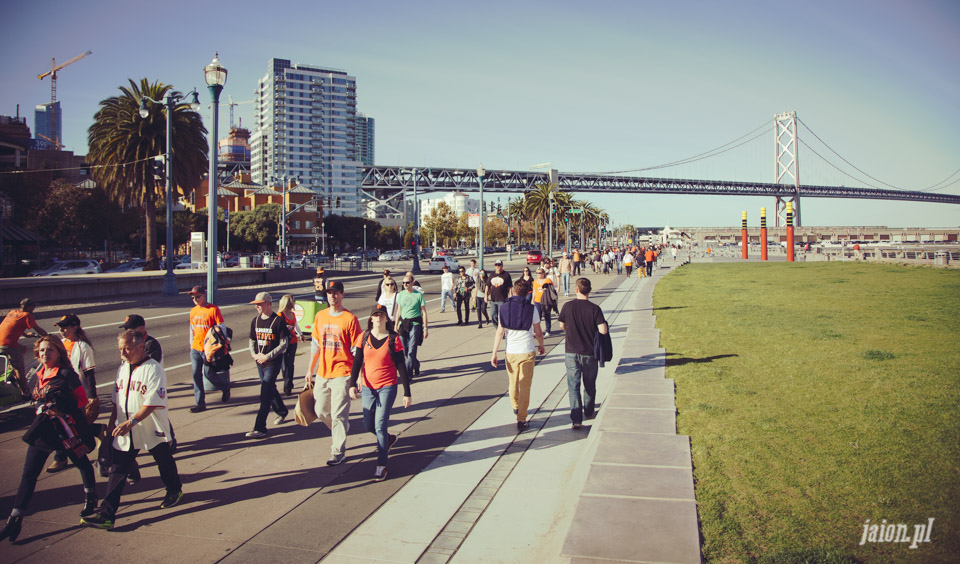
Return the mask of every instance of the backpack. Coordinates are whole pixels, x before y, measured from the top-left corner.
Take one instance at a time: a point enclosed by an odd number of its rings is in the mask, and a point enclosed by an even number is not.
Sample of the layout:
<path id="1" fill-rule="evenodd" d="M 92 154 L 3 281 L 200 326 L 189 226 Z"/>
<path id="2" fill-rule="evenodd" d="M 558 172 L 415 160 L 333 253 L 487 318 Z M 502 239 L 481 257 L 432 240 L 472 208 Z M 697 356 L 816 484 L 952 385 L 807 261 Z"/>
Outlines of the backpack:
<path id="1" fill-rule="evenodd" d="M 388 334 L 387 342 L 388 340 L 389 353 L 392 359 L 396 352 L 395 345 L 395 341 L 398 335 L 394 331 L 390 330 Z M 363 333 L 361 343 L 361 350 L 365 347 L 370 336 L 370 330 L 365 330 Z"/>
<path id="2" fill-rule="evenodd" d="M 233 364 L 233 360 L 229 353 L 230 349 L 230 342 L 232 338 L 232 330 L 221 324 L 218 324 L 209 329 L 204 340 L 204 363 L 212 367 L 218 372 L 228 369 Z"/>
<path id="3" fill-rule="evenodd" d="M 527 302 L 526 297 L 516 296 L 512 296 L 500 307 L 499 312 L 500 319 L 498 320 L 501 326 L 507 329 L 514 330 L 529 331 L 533 322 L 534 304 Z"/>

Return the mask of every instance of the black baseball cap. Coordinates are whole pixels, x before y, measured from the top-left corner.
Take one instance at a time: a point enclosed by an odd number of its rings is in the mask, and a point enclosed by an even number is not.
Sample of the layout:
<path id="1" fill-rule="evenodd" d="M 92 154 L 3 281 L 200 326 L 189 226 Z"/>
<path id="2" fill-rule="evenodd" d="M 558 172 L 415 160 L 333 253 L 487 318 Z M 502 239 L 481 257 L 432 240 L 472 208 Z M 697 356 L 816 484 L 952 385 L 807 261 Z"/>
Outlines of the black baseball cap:
<path id="1" fill-rule="evenodd" d="M 133 329 L 141 327 L 145 327 L 145 321 L 143 317 L 139 315 L 135 314 L 130 314 L 126 316 L 125 322 L 118 328 L 125 329 Z"/>
<path id="2" fill-rule="evenodd" d="M 192 296 L 197 295 L 205 295 L 206 293 L 206 288 L 198 285 L 199 286 L 194 286 L 188 294 Z"/>
<path id="3" fill-rule="evenodd" d="M 79 317 L 73 314 L 65 314 L 59 321 L 54 324 L 61 327 L 79 326 L 81 325 Z"/>
<path id="4" fill-rule="evenodd" d="M 339 291 L 340 293 L 344 293 L 344 286 L 342 282 L 338 281 L 330 281 L 325 289 L 325 293 L 328 293 L 332 291 Z"/>

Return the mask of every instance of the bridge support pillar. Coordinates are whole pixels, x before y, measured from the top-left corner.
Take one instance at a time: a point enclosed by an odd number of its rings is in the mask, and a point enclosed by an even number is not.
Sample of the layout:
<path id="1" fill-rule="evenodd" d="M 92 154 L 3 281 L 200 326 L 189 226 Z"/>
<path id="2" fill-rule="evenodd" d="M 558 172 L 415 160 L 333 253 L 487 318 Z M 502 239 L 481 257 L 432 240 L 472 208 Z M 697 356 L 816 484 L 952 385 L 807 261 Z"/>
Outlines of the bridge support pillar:
<path id="1" fill-rule="evenodd" d="M 794 238 L 793 215 L 792 202 L 787 202 L 786 207 L 786 222 L 787 250 L 786 248 L 788 262 L 795 262 Z"/>
<path id="2" fill-rule="evenodd" d="M 748 248 L 749 242 L 749 238 L 747 224 L 747 212 L 742 210 L 741 246 L 742 248 L 742 259 L 748 259 L 749 253 Z"/>
<path id="3" fill-rule="evenodd" d="M 761 224 L 760 239 L 760 243 L 761 261 L 764 261 L 768 260 L 767 238 L 766 213 L 766 207 L 761 208 L 761 216 L 760 220 Z"/>

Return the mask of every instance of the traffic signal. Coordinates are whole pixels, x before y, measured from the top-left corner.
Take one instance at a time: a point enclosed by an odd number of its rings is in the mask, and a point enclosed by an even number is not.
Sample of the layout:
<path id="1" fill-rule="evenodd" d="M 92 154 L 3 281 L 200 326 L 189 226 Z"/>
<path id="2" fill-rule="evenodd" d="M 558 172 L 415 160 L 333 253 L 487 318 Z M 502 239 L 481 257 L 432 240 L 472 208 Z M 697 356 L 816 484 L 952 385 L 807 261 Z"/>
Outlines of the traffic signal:
<path id="1" fill-rule="evenodd" d="M 166 159 L 165 155 L 159 155 L 154 157 L 153 158 L 153 163 L 154 177 L 157 179 L 164 180 L 166 173 Z"/>
<path id="2" fill-rule="evenodd" d="M 564 221 L 565 223 L 569 223 L 569 217 L 565 216 L 564 217 Z"/>

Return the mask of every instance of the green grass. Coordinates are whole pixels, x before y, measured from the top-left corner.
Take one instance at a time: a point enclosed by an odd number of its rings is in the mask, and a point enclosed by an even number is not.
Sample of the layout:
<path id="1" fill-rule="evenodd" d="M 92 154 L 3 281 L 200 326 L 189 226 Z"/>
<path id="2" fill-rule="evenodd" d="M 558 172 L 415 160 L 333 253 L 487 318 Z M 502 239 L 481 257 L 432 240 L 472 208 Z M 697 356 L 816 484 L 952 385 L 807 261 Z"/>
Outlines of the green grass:
<path id="1" fill-rule="evenodd" d="M 676 381 L 679 434 L 690 434 L 704 557 L 709 563 L 826 562 L 957 562 L 960 557 L 960 322 L 960 271 L 857 263 L 689 264 L 659 281 L 653 298 L 663 346 L 667 352 L 667 377 Z M 930 542 L 910 551 L 907 544 L 889 543 L 859 544 L 865 520 L 912 525 L 926 522 L 929 517 L 935 518 Z"/>

